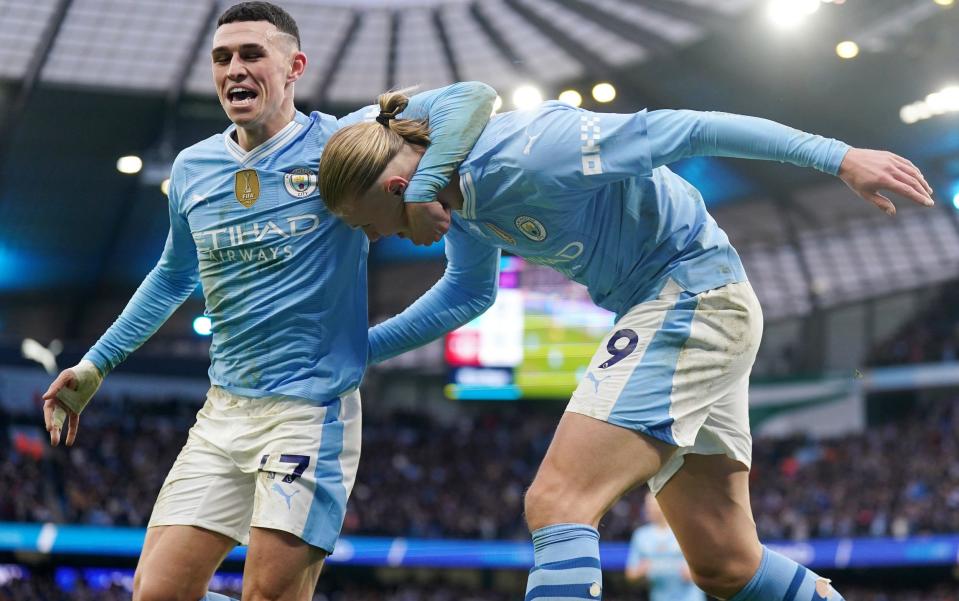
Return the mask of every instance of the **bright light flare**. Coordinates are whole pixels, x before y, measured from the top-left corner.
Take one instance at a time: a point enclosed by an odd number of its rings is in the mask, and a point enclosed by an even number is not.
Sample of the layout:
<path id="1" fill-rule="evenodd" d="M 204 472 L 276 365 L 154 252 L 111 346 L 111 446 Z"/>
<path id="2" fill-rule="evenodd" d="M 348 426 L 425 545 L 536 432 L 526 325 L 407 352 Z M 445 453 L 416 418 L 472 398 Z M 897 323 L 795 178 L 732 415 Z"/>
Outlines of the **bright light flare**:
<path id="1" fill-rule="evenodd" d="M 534 86 L 530 85 L 525 85 L 516 89 L 513 94 L 512 99 L 513 103 L 516 108 L 521 110 L 533 108 L 538 105 L 543 101 L 543 96 L 540 90 Z"/>
<path id="2" fill-rule="evenodd" d="M 493 113 L 495 113 L 501 109 L 503 104 L 503 100 L 501 96 L 497 95 L 494 101 L 493 106 Z"/>
<path id="3" fill-rule="evenodd" d="M 820 0 L 771 0 L 767 6 L 767 15 L 771 22 L 777 27 L 783 29 L 790 29 L 796 27 L 800 24 L 809 16 L 817 11 L 821 4 Z"/>
<path id="4" fill-rule="evenodd" d="M 616 96 L 616 89 L 612 84 L 604 82 L 595 85 L 592 89 L 592 95 L 595 100 L 602 103 L 611 102 Z"/>
<path id="5" fill-rule="evenodd" d="M 559 94 L 558 99 L 560 101 L 575 107 L 581 106 L 582 102 L 582 97 L 580 93 L 575 90 L 566 90 Z"/>
<path id="6" fill-rule="evenodd" d="M 934 0 L 934 2 L 938 5 L 945 7 L 949 7 L 953 5 L 954 4 L 954 0 Z"/>
<path id="7" fill-rule="evenodd" d="M 959 112 L 959 85 L 949 85 L 939 91 L 929 94 L 923 99 L 902 107 L 900 111 L 900 118 L 905 123 L 910 124 L 936 116 L 951 113 Z"/>
<path id="8" fill-rule="evenodd" d="M 160 185 L 160 189 L 163 194 L 167 196 L 169 195 L 170 180 L 171 179 L 167 178 L 162 181 Z"/>
<path id="9" fill-rule="evenodd" d="M 211 335 L 212 331 L 212 321 L 210 317 L 205 315 L 201 315 L 193 320 L 193 329 L 198 335 L 207 336 Z"/>
<path id="10" fill-rule="evenodd" d="M 120 157 L 117 161 L 116 166 L 118 171 L 125 174 L 134 174 L 139 173 L 143 166 L 143 160 L 138 156 L 132 155 Z"/>
<path id="11" fill-rule="evenodd" d="M 847 40 L 839 43 L 836 47 L 836 53 L 840 58 L 847 59 L 855 58 L 859 53 L 859 47 L 857 43 L 853 41 Z"/>

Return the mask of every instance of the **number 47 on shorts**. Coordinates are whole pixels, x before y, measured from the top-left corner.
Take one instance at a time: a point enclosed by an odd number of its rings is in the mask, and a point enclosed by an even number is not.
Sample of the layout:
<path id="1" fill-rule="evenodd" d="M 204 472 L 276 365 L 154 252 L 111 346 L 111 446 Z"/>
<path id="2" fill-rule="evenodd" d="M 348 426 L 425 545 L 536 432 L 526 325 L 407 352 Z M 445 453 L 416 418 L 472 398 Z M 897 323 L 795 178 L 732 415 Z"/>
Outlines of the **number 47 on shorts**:
<path id="1" fill-rule="evenodd" d="M 282 480 L 285 483 L 292 483 L 301 477 L 309 465 L 310 461 L 310 456 L 291 454 L 280 454 L 278 462 L 284 464 L 290 464 L 294 466 L 291 473 L 285 473 L 286 469 L 281 471 L 285 474 Z M 267 464 L 270 458 L 270 454 L 264 454 L 261 458 L 258 470 L 267 472 L 270 479 L 274 479 L 278 470 L 271 470 L 267 468 Z"/>

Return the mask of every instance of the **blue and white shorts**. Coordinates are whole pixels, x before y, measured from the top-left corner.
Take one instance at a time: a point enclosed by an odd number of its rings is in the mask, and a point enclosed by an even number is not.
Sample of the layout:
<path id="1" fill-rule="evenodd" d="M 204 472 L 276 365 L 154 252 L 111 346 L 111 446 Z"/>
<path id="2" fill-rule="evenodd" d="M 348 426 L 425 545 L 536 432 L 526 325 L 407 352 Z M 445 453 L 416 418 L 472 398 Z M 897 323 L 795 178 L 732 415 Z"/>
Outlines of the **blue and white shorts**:
<path id="1" fill-rule="evenodd" d="M 250 527 L 268 528 L 292 533 L 311 545 L 331 552 L 342 527 L 347 501 L 354 483 L 360 455 L 361 433 L 360 396 L 356 390 L 322 404 L 313 404 L 298 398 L 281 396 L 253 398 L 236 395 L 214 385 L 208 392 L 206 403 L 197 415 L 197 421 L 161 489 L 148 526 L 192 525 L 223 534 L 243 544 L 248 544 Z"/>
<path id="2" fill-rule="evenodd" d="M 749 467 L 751 463 L 751 439 L 748 417 L 748 379 L 762 336 L 762 314 L 758 300 L 748 282 L 736 283 L 698 294 L 687 292 L 670 280 L 658 298 L 636 305 L 620 319 L 602 342 L 572 397 L 567 410 L 640 432 L 677 447 L 676 452 L 647 483 L 655 495 L 679 469 L 686 454 L 725 454 Z"/>

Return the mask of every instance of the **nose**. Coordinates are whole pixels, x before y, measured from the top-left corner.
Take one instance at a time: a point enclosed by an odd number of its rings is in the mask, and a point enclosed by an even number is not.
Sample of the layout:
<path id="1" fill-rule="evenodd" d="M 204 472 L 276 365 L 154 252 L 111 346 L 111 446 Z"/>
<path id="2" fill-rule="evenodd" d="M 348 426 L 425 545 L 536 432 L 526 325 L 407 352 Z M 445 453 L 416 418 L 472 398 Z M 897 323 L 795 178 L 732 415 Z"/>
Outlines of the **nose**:
<path id="1" fill-rule="evenodd" d="M 242 59 L 236 53 L 231 59 L 227 73 L 227 77 L 234 81 L 242 79 L 246 74 Z"/>

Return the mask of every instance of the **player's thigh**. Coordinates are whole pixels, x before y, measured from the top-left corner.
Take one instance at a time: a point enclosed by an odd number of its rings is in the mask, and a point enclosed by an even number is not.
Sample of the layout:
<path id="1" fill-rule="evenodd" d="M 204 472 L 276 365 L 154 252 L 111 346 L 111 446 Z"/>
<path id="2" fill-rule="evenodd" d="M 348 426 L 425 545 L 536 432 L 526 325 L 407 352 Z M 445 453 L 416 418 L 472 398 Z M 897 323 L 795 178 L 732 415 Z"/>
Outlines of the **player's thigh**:
<path id="1" fill-rule="evenodd" d="M 601 517 L 616 500 L 629 489 L 643 482 L 658 470 L 675 449 L 673 446 L 640 433 L 573 412 L 565 412 L 526 498 L 526 511 L 530 529 L 534 530 L 553 523 L 572 522 L 596 525 Z"/>
<path id="2" fill-rule="evenodd" d="M 361 442 L 361 406 L 359 392 L 353 391 L 321 406 L 282 403 L 282 410 L 261 417 L 258 423 L 260 432 L 251 446 L 248 467 L 255 470 L 255 497 L 251 526 L 268 531 L 283 531 L 317 548 L 332 552 L 345 518 L 347 502 L 352 489 L 359 463 Z"/>
<path id="3" fill-rule="evenodd" d="M 762 550 L 752 515 L 749 493 L 749 471 L 746 465 L 724 454 L 708 455 L 689 454 L 685 456 L 682 466 L 659 491 L 657 499 L 700 586 L 709 583 L 722 587 L 724 583 L 729 583 L 730 592 L 734 592 L 743 586 L 755 572 L 761 560 Z"/>
<path id="4" fill-rule="evenodd" d="M 224 535 L 194 526 L 174 526 L 149 527 L 134 578 L 133 601 L 151 601 L 155 600 L 174 601 L 194 601 L 201 598 L 206 592 L 209 581 L 219 565 L 232 548 L 236 545 L 236 541 Z"/>
<path id="5" fill-rule="evenodd" d="M 283 531 L 264 528 L 252 527 L 250 534 L 250 540 L 244 573 L 242 597 L 243 601 L 308 601 L 312 599 L 314 590 L 327 554 L 324 550 L 311 546 L 295 535 Z"/>

